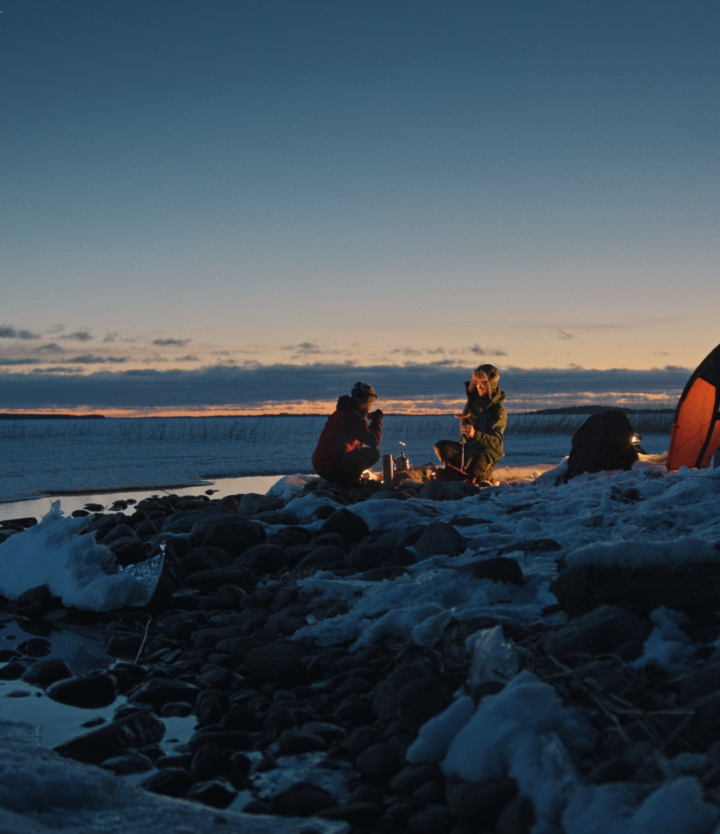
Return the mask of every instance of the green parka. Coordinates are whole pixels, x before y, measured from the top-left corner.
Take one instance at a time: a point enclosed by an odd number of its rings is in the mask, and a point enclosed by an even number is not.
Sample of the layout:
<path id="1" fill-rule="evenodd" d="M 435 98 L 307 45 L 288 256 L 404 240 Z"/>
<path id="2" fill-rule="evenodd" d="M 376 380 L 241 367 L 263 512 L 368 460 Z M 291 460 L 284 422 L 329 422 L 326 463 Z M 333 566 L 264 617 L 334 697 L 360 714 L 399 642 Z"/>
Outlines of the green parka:
<path id="1" fill-rule="evenodd" d="M 471 382 L 466 382 L 465 386 L 468 393 L 468 399 L 463 413 L 470 415 L 463 421 L 475 428 L 475 436 L 465 442 L 476 444 L 477 451 L 484 450 L 494 466 L 503 457 L 503 436 L 507 423 L 507 414 L 503 404 L 506 394 L 498 388 L 491 394 L 481 397 L 475 388 L 470 389 Z"/>

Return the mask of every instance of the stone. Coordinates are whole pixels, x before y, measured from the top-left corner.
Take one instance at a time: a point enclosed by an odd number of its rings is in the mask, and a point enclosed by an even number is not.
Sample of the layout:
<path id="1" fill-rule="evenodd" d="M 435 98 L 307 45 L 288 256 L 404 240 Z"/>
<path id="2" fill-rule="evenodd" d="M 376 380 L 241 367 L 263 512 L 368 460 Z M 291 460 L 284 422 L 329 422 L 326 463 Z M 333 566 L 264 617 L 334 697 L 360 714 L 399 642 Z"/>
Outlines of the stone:
<path id="1" fill-rule="evenodd" d="M 205 745 L 210 744 L 214 745 L 221 750 L 245 751 L 253 749 L 253 741 L 249 733 L 241 731 L 200 730 L 192 735 L 188 743 L 192 751 L 194 751 Z"/>
<path id="2" fill-rule="evenodd" d="M 393 777 L 390 783 L 391 789 L 398 793 L 411 794 L 420 786 L 430 780 L 437 780 L 441 779 L 443 775 L 438 765 L 434 764 L 420 764 L 407 766 Z"/>
<path id="3" fill-rule="evenodd" d="M 183 568 L 188 574 L 204 570 L 211 570 L 217 568 L 228 567 L 232 565 L 233 561 L 230 555 L 224 550 L 218 547 L 210 546 L 199 546 L 191 549 L 185 556 L 181 557 L 181 563 Z"/>
<path id="4" fill-rule="evenodd" d="M 307 654 L 298 643 L 280 640 L 262 647 L 250 650 L 245 657 L 245 664 L 251 676 L 263 682 L 279 684 L 285 686 L 296 686 L 306 682 L 306 676 L 303 661 Z"/>
<path id="5" fill-rule="evenodd" d="M 524 585 L 524 576 L 521 568 L 516 559 L 512 558 L 499 556 L 493 558 L 483 559 L 466 564 L 458 568 L 459 571 L 470 573 L 477 578 L 513 584 L 520 586 Z"/>
<path id="6" fill-rule="evenodd" d="M 277 755 L 282 756 L 295 755 L 327 749 L 327 744 L 325 740 L 316 734 L 304 731 L 296 731 L 288 730 L 283 732 L 278 740 L 278 748 Z"/>
<path id="7" fill-rule="evenodd" d="M 105 673 L 95 674 L 93 673 L 79 677 L 59 680 L 49 686 L 46 690 L 47 696 L 53 700 L 71 706 L 92 709 L 108 706 L 114 702 L 118 693 L 116 680 L 112 675 Z"/>
<path id="8" fill-rule="evenodd" d="M 165 729 L 164 724 L 149 711 L 143 710 L 132 714 L 62 744 L 53 749 L 64 757 L 90 764 L 99 764 L 107 760 L 124 754 L 128 749 L 145 747 L 157 743 L 162 739 Z"/>
<path id="9" fill-rule="evenodd" d="M 17 680 L 24 676 L 27 668 L 25 664 L 16 660 L 12 660 L 4 665 L 0 670 L 0 680 Z"/>
<path id="10" fill-rule="evenodd" d="M 408 682 L 399 690 L 399 713 L 401 718 L 413 726 L 418 728 L 445 709 L 452 702 L 453 698 L 451 690 L 435 678 L 428 677 Z"/>
<path id="11" fill-rule="evenodd" d="M 396 717 L 400 704 L 400 692 L 407 682 L 434 677 L 427 664 L 420 660 L 400 665 L 391 672 L 383 682 L 376 687 L 372 703 L 372 707 L 375 713 L 379 718 L 390 719 Z"/>
<path id="12" fill-rule="evenodd" d="M 144 638 L 140 635 L 129 635 L 127 636 L 119 636 L 111 638 L 106 648 L 107 653 L 112 657 L 117 658 L 134 659 L 137 655 Z"/>
<path id="13" fill-rule="evenodd" d="M 437 501 L 451 501 L 460 500 L 469 496 L 476 495 L 482 492 L 480 488 L 472 484 L 464 482 L 452 482 L 433 481 L 424 484 L 418 495 L 419 499 Z"/>
<path id="14" fill-rule="evenodd" d="M 201 782 L 192 786 L 186 793 L 186 798 L 190 800 L 196 801 L 213 808 L 222 809 L 229 807 L 237 796 L 237 792 L 229 790 L 226 786 L 219 782 Z"/>
<path id="15" fill-rule="evenodd" d="M 446 807 L 440 806 L 431 806 L 411 816 L 408 822 L 411 829 L 419 832 L 431 834 L 438 831 L 438 834 L 446 834 L 452 827 L 455 821 L 451 813 Z"/>
<path id="16" fill-rule="evenodd" d="M 301 570 L 310 567 L 316 567 L 320 568 L 335 565 L 344 565 L 346 554 L 343 549 L 332 545 L 327 545 L 312 550 L 295 565 L 295 570 Z"/>
<path id="17" fill-rule="evenodd" d="M 341 508 L 334 511 L 325 521 L 321 529 L 321 534 L 333 532 L 342 536 L 343 540 L 347 543 L 354 542 L 358 542 L 368 534 L 369 528 L 366 522 L 351 511 L 345 508 Z"/>
<path id="18" fill-rule="evenodd" d="M 604 605 L 572 621 L 545 640 L 544 647 L 546 654 L 561 658 L 580 652 L 585 652 L 592 655 L 620 653 L 625 660 L 631 660 L 641 655 L 645 641 L 652 631 L 652 623 L 622 609 L 612 606 Z"/>
<path id="19" fill-rule="evenodd" d="M 415 544 L 415 548 L 422 559 L 437 555 L 459 556 L 467 549 L 467 544 L 463 536 L 451 525 L 445 522 L 431 522 L 425 529 Z"/>
<path id="20" fill-rule="evenodd" d="M 710 693 L 720 689 L 720 657 L 709 660 L 699 668 L 691 669 L 686 675 L 677 697 L 678 704 L 686 705 Z"/>
<path id="21" fill-rule="evenodd" d="M 103 769 L 109 770 L 120 776 L 146 772 L 153 769 L 154 765 L 151 759 L 137 752 L 131 752 L 126 754 L 108 759 L 100 763 Z"/>
<path id="22" fill-rule="evenodd" d="M 221 521 L 216 521 L 211 526 L 202 528 L 202 539 L 201 544 L 220 548 L 228 553 L 234 560 L 252 546 L 266 542 L 265 530 L 260 523 L 235 519 L 228 519 Z M 194 540 L 196 531 L 194 527 L 191 535 Z"/>
<path id="23" fill-rule="evenodd" d="M 176 768 L 168 768 L 160 771 L 140 783 L 141 787 L 150 792 L 159 794 L 175 798 L 180 798 L 185 797 L 192 784 L 192 777 L 187 771 Z"/>
<path id="24" fill-rule="evenodd" d="M 396 746 L 387 742 L 377 742 L 369 746 L 358 755 L 355 760 L 355 766 L 362 774 L 372 779 L 386 781 L 392 778 L 401 768 L 400 754 Z"/>
<path id="25" fill-rule="evenodd" d="M 531 834 L 533 828 L 535 824 L 535 816 L 534 807 L 531 800 L 527 797 L 520 795 L 511 801 L 505 808 L 499 816 L 495 829 L 495 834 Z"/>
<path id="26" fill-rule="evenodd" d="M 270 803 L 272 813 L 285 816 L 309 817 L 336 804 L 334 798 L 327 790 L 307 782 L 298 782 L 274 797 Z"/>
<path id="27" fill-rule="evenodd" d="M 17 645 L 17 651 L 28 657 L 39 658 L 47 656 L 51 650 L 51 645 L 47 639 L 34 637 L 23 641 Z"/>
<path id="28" fill-rule="evenodd" d="M 210 742 L 206 742 L 196 749 L 191 760 L 190 770 L 194 778 L 200 781 L 212 779 L 219 774 L 221 769 L 220 752 L 220 748 L 215 744 Z"/>
<path id="29" fill-rule="evenodd" d="M 260 544 L 252 547 L 247 550 L 240 556 L 235 559 L 235 564 L 244 567 L 251 569 L 258 574 L 273 574 L 282 568 L 290 566 L 290 561 L 284 549 L 276 544 Z"/>
<path id="30" fill-rule="evenodd" d="M 498 777 L 474 782 L 468 782 L 451 779 L 446 781 L 445 793 L 448 806 L 453 815 L 459 819 L 467 819 L 476 818 L 482 820 L 485 827 L 489 830 L 493 829 L 502 811 L 518 794 L 518 787 L 516 781 L 508 777 Z"/>
<path id="31" fill-rule="evenodd" d="M 169 703 L 184 702 L 194 705 L 197 700 L 200 689 L 196 686 L 184 681 L 156 679 L 148 681 L 132 694 L 130 700 L 135 703 L 150 704 L 157 712 L 165 705 Z"/>
<path id="32" fill-rule="evenodd" d="M 360 542 L 347 556 L 346 561 L 348 565 L 364 571 L 385 566 L 396 566 L 405 567 L 417 563 L 417 557 L 405 547 L 393 544 L 380 544 L 376 542 L 366 543 Z"/>
<path id="33" fill-rule="evenodd" d="M 34 663 L 22 674 L 22 678 L 25 682 L 43 689 L 60 680 L 67 679 L 72 677 L 72 673 L 65 661 L 59 658 L 46 658 L 48 659 L 39 660 Z"/>
<path id="34" fill-rule="evenodd" d="M 284 501 L 276 496 L 253 493 L 246 493 L 241 496 L 237 511 L 240 516 L 247 518 L 251 517 L 257 513 L 280 510 L 284 507 Z"/>
<path id="35" fill-rule="evenodd" d="M 190 587 L 213 589 L 217 590 L 224 585 L 233 584 L 248 592 L 252 591 L 258 583 L 258 578 L 253 572 L 241 567 L 226 567 L 209 570 L 203 570 L 189 575 L 186 580 L 186 585 Z"/>
<path id="36" fill-rule="evenodd" d="M 351 802 L 345 805 L 328 808 L 318 811 L 314 816 L 324 819 L 346 822 L 354 829 L 368 830 L 373 828 L 383 815 L 383 808 L 381 804 L 372 802 Z"/>

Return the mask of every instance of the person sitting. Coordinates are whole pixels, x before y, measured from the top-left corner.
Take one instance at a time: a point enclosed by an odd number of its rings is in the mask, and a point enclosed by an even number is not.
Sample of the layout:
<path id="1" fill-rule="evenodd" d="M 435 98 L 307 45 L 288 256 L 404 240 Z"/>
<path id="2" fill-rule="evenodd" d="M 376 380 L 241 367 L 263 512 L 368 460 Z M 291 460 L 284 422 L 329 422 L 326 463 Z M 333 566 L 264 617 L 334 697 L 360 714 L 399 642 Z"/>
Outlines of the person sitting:
<path id="1" fill-rule="evenodd" d="M 382 436 L 382 420 L 383 414 L 382 410 L 368 411 L 378 398 L 372 386 L 363 382 L 357 382 L 352 389 L 351 396 L 343 395 L 338 400 L 335 412 L 327 420 L 312 456 L 313 467 L 316 473 L 326 480 L 337 483 L 357 483 L 363 471 L 372 467 L 380 458 L 379 446 Z"/>
<path id="2" fill-rule="evenodd" d="M 476 481 L 492 481 L 493 468 L 503 455 L 503 436 L 507 421 L 507 415 L 503 403 L 506 394 L 498 388 L 499 376 L 497 368 L 490 364 L 483 364 L 473 371 L 472 380 L 465 383 L 467 394 L 467 402 L 463 413 L 454 415 L 461 420 L 461 441 L 440 440 L 433 447 L 439 459 L 448 466 L 462 470 Z"/>

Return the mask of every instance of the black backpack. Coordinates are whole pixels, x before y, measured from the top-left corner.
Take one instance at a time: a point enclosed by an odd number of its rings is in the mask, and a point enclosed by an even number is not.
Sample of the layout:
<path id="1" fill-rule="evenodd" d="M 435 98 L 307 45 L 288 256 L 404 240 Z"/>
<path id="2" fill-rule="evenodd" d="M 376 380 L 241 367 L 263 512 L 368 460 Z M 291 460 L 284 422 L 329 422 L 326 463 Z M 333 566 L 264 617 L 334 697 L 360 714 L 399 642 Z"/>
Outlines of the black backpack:
<path id="1" fill-rule="evenodd" d="M 635 431 L 623 411 L 613 410 L 592 414 L 574 434 L 568 464 L 567 480 L 586 472 L 590 473 L 606 470 L 630 470 L 639 457 L 637 447 L 631 442 Z"/>

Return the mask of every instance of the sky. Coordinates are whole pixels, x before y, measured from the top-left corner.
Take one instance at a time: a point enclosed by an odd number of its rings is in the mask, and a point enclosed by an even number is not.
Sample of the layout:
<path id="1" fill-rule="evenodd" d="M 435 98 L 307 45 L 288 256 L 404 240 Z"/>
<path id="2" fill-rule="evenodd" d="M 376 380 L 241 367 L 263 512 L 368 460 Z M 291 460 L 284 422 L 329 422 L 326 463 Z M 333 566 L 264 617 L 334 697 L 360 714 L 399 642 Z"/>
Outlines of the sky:
<path id="1" fill-rule="evenodd" d="M 609 0 L 581 4 L 574 0 L 43 0 L 0 0 L 0 409 L 237 410 L 320 410 L 359 379 L 382 382 L 381 401 L 398 408 L 436 408 L 461 395 L 470 369 L 487 361 L 499 366 L 509 405 L 536 402 L 638 396 L 669 405 L 692 370 L 719 341 L 720 279 L 720 5 L 710 0 Z"/>

